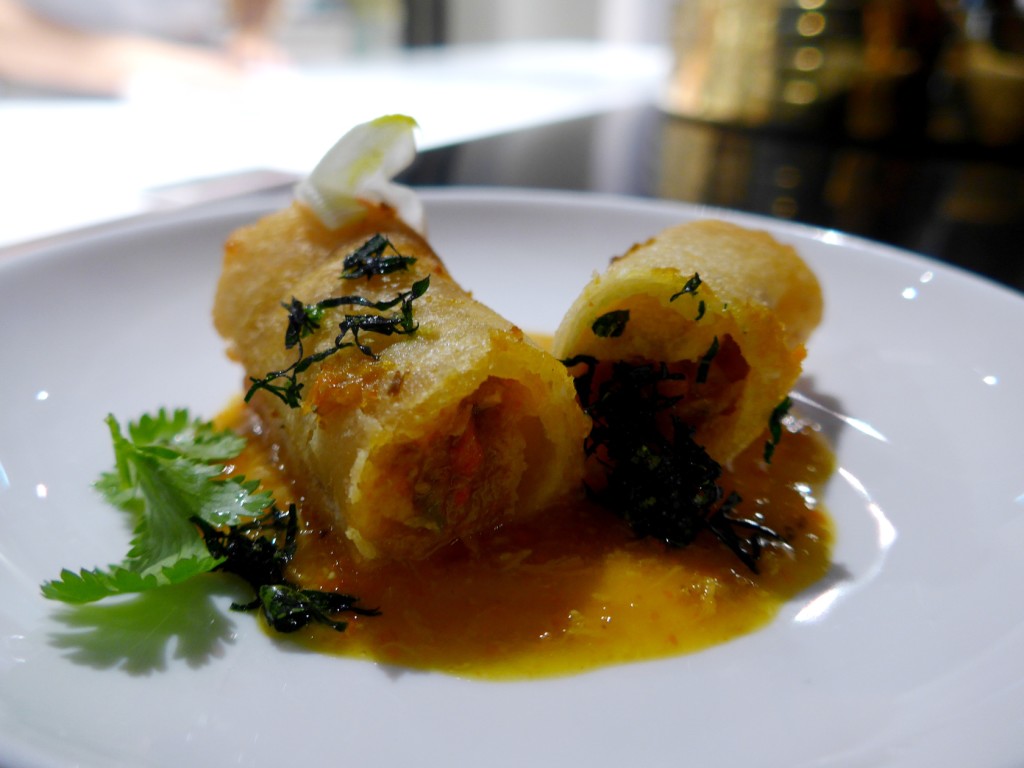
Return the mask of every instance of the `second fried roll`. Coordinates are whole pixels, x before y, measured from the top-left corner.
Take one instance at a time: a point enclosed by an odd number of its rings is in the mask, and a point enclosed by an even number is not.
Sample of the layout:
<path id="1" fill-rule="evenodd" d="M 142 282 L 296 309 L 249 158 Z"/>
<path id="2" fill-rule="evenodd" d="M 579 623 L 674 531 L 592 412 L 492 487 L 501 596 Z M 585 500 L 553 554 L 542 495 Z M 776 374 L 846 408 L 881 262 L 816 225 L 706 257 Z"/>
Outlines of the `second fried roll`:
<path id="1" fill-rule="evenodd" d="M 605 273 L 594 278 L 570 308 L 554 337 L 553 352 L 558 358 L 588 357 L 598 365 L 595 382 L 601 379 L 600 365 L 620 362 L 663 366 L 665 383 L 660 394 L 674 402 L 670 414 L 693 429 L 694 440 L 716 461 L 726 463 L 761 435 L 774 411 L 797 380 L 805 353 L 804 344 L 822 315 L 822 295 L 814 274 L 791 247 L 780 244 L 768 234 L 713 219 L 672 227 L 613 261 Z"/>

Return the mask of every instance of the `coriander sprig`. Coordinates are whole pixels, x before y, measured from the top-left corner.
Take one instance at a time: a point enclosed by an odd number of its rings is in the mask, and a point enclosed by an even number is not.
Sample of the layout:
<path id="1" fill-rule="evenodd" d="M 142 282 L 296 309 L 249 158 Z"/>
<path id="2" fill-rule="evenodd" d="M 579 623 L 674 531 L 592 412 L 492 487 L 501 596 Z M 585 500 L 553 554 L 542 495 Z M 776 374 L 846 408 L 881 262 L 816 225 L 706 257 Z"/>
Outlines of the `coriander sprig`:
<path id="1" fill-rule="evenodd" d="M 341 611 L 376 616 L 376 610 L 359 608 L 355 596 L 299 588 L 285 578 L 285 570 L 296 550 L 297 512 L 294 505 L 279 511 L 270 493 L 258 490 L 258 482 L 224 475 L 225 463 L 240 454 L 246 440 L 230 431 L 215 429 L 211 423 L 191 418 L 187 410 L 161 411 L 128 424 L 125 431 L 111 415 L 107 420 L 114 447 L 115 469 L 102 475 L 95 485 L 108 502 L 131 515 L 135 529 L 128 553 L 121 563 L 103 568 L 62 571 L 60 578 L 41 585 L 44 597 L 72 604 L 88 603 L 114 596 L 143 592 L 180 583 L 207 572 L 224 571 L 238 575 L 252 587 L 257 597 L 250 603 L 233 607 L 239 609 L 261 608 L 269 624 L 279 631 L 293 631 L 310 622 L 324 623 L 340 631 L 346 625 L 336 617 Z"/>

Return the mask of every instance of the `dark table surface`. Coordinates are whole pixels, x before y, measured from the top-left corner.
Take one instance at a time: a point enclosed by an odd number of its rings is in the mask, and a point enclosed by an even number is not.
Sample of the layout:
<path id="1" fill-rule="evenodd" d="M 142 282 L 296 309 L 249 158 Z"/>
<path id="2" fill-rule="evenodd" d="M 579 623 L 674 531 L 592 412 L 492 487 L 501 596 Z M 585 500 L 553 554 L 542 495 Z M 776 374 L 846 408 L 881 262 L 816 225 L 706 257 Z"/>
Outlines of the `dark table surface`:
<path id="1" fill-rule="evenodd" d="M 670 199 L 724 207 L 838 230 L 896 246 L 958 266 L 1019 290 L 1024 290 L 1024 164 L 1020 148 L 997 150 L 975 147 L 930 146 L 912 143 L 851 144 L 821 136 L 753 130 L 686 120 L 649 108 L 605 114 L 424 152 L 402 178 L 413 185 L 475 185 L 580 190 Z"/>

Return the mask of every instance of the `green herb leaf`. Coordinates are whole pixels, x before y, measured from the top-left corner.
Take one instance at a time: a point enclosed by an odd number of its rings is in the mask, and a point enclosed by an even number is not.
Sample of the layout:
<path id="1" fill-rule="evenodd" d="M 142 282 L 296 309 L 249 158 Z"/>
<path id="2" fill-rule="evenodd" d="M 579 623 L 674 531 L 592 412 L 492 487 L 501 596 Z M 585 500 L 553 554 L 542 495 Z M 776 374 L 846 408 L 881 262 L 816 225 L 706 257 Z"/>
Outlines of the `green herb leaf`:
<path id="1" fill-rule="evenodd" d="M 688 280 L 680 291 L 672 295 L 669 300 L 671 302 L 686 294 L 695 294 L 702 283 L 702 281 L 698 273 L 694 273 L 694 275 Z"/>
<path id="2" fill-rule="evenodd" d="M 298 516 L 294 504 L 285 510 L 273 507 L 258 519 L 217 530 L 197 517 L 194 521 L 201 529 L 210 553 L 222 560 L 216 569 L 239 576 L 252 587 L 257 597 L 248 604 L 232 604 L 232 609 L 241 611 L 260 609 L 270 626 L 280 632 L 293 632 L 311 623 L 324 624 L 337 631 L 345 631 L 347 623 L 333 617 L 337 614 L 347 612 L 370 616 L 380 615 L 378 610 L 357 607 L 358 598 L 345 594 L 300 588 L 288 581 L 284 573 L 295 553 L 297 540 Z"/>
<path id="3" fill-rule="evenodd" d="M 393 272 L 407 270 L 417 259 L 400 254 L 388 239 L 378 233 L 373 236 L 357 250 L 345 257 L 341 277 L 345 279 L 354 279 L 388 274 Z M 389 248 L 394 255 L 384 255 Z"/>
<path id="4" fill-rule="evenodd" d="M 137 593 L 186 581 L 194 576 L 209 572 L 216 567 L 217 561 L 207 556 L 177 558 L 163 567 L 144 574 L 115 564 L 105 569 L 81 570 L 77 573 L 67 569 L 62 570 L 60 579 L 44 583 L 42 587 L 44 597 L 72 604 L 81 604 L 93 602 L 112 596 Z"/>
<path id="5" fill-rule="evenodd" d="M 718 354 L 720 346 L 718 337 L 715 336 L 709 348 L 701 358 L 698 364 L 698 369 L 695 378 L 696 383 L 705 383 L 708 377 L 711 363 Z"/>
<path id="6" fill-rule="evenodd" d="M 333 618 L 337 613 L 348 612 L 369 616 L 379 615 L 379 611 L 372 609 L 365 609 L 357 606 L 358 598 L 345 594 L 302 589 L 287 583 L 263 585 L 258 592 L 258 602 L 269 625 L 277 631 L 285 633 L 293 632 L 311 623 L 323 624 L 337 631 L 344 631 L 347 627 L 347 622 Z"/>
<path id="7" fill-rule="evenodd" d="M 792 405 L 792 399 L 787 396 L 774 408 L 769 418 L 769 439 L 765 443 L 763 455 L 764 461 L 770 464 L 777 446 L 781 440 L 782 434 L 782 425 L 783 419 L 787 416 Z"/>
<path id="8" fill-rule="evenodd" d="M 698 273 L 694 273 L 694 275 L 689 279 L 681 290 L 670 297 L 669 301 L 672 302 L 684 295 L 689 294 L 695 296 L 699 287 L 703 283 Z M 698 310 L 694 321 L 699 321 L 706 313 L 706 302 L 702 299 L 698 301 Z"/>
<path id="9" fill-rule="evenodd" d="M 342 611 L 377 616 L 377 610 L 357 607 L 358 598 L 348 595 L 302 589 L 285 579 L 285 570 L 295 553 L 298 518 L 294 504 L 284 511 L 277 508 L 270 493 L 258 491 L 258 482 L 238 477 L 224 478 L 222 462 L 237 456 L 246 441 L 232 432 L 215 430 L 211 423 L 191 419 L 185 409 L 169 414 L 164 410 L 145 416 L 127 426 L 127 438 L 112 415 L 107 420 L 115 451 L 115 469 L 102 475 L 96 486 L 110 503 L 132 515 L 136 529 L 125 561 L 102 569 L 63 570 L 59 579 L 42 584 L 42 593 L 48 598 L 76 604 L 173 585 L 214 570 L 229 572 L 245 580 L 258 595 L 252 604 L 232 607 L 242 609 L 261 607 L 271 627 L 289 633 L 310 622 L 322 623 L 340 631 L 347 625 L 334 617 Z"/>
<path id="10" fill-rule="evenodd" d="M 755 573 L 762 548 L 768 542 L 782 540 L 778 534 L 755 519 L 737 517 L 734 512 L 741 499 L 734 492 L 726 495 L 718 483 L 723 469 L 693 438 L 693 429 L 671 414 L 671 408 L 683 398 L 673 393 L 685 374 L 672 372 L 667 365 L 654 363 L 603 362 L 588 356 L 579 356 L 562 361 L 572 370 L 579 400 L 592 421 L 592 429 L 583 446 L 589 460 L 599 462 L 603 471 L 603 485 L 586 489 L 593 499 L 624 519 L 638 536 L 655 538 L 675 548 L 691 544 L 703 530 L 711 533 Z"/>
<path id="11" fill-rule="evenodd" d="M 287 368 L 270 372 L 259 378 L 250 376 L 250 386 L 245 396 L 246 403 L 260 390 L 278 398 L 292 409 L 300 406 L 303 385 L 297 378 L 310 367 L 346 348 L 355 347 L 363 354 L 376 360 L 378 356 L 369 345 L 360 339 L 363 333 L 371 333 L 379 336 L 410 335 L 419 330 L 413 314 L 413 302 L 422 297 L 429 288 L 430 275 L 413 282 L 410 290 L 398 292 L 392 299 L 373 301 L 361 295 L 349 295 L 330 297 L 309 306 L 293 297 L 290 303 L 282 304 L 288 315 L 284 339 L 285 349 L 297 348 L 297 359 Z M 304 350 L 303 339 L 321 326 L 322 319 L 327 310 L 346 306 L 363 307 L 373 311 L 360 314 L 345 314 L 338 326 L 338 332 L 331 346 L 307 355 Z M 385 273 L 376 270 L 384 267 L 370 265 L 369 259 L 383 246 L 372 238 L 353 254 L 353 269 L 366 269 L 360 276 Z M 390 271 L 407 268 L 407 263 L 399 267 L 386 267 Z M 416 259 L 399 256 L 410 263 Z M 376 235 L 384 244 L 389 244 L 384 238 Z M 384 314 L 397 307 L 397 312 Z"/>
<path id="12" fill-rule="evenodd" d="M 221 479 L 223 466 L 218 463 L 238 454 L 245 440 L 229 432 L 216 431 L 211 424 L 191 419 L 187 411 L 179 410 L 169 414 L 163 409 L 155 415 L 147 415 L 128 425 L 126 437 L 113 415 L 107 418 L 115 453 L 115 470 L 103 474 L 95 486 L 110 503 L 132 515 L 134 526 L 129 552 L 123 562 L 101 569 L 62 572 L 60 579 L 43 584 L 44 596 L 72 603 L 91 602 L 111 595 L 138 592 L 180 582 L 216 567 L 221 560 L 211 555 L 191 518 L 197 514 L 212 524 L 229 525 L 260 512 L 272 501 L 269 493 L 256 493 L 256 485 L 241 478 Z"/>
<path id="13" fill-rule="evenodd" d="M 288 321 L 285 334 L 285 346 L 287 350 L 295 347 L 304 338 L 321 328 L 321 320 L 324 313 L 324 308 L 317 305 L 308 306 L 293 296 L 289 303 L 281 302 L 288 315 Z"/>
<path id="14" fill-rule="evenodd" d="M 592 323 L 592 330 L 595 335 L 602 338 L 612 338 L 621 336 L 627 326 L 630 316 L 629 309 L 621 310 L 611 311 L 600 316 Z"/>

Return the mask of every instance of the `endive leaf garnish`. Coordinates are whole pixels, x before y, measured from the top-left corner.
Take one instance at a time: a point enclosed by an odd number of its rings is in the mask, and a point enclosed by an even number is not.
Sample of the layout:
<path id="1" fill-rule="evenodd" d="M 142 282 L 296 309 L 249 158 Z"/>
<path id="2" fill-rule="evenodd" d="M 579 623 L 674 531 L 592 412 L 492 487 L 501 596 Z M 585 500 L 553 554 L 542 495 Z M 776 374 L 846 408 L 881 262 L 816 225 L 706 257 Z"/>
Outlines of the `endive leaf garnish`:
<path id="1" fill-rule="evenodd" d="M 384 116 L 356 126 L 343 136 L 324 156 L 309 176 L 297 185 L 295 192 L 296 198 L 311 209 L 326 226 L 336 229 L 364 214 L 360 199 L 390 205 L 408 225 L 422 233 L 424 222 L 421 200 L 412 189 L 394 182 L 393 178 L 411 163 L 416 153 L 414 134 L 417 124 L 411 117 L 397 114 Z"/>

